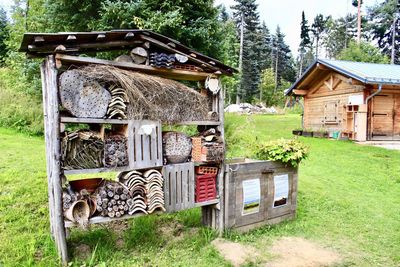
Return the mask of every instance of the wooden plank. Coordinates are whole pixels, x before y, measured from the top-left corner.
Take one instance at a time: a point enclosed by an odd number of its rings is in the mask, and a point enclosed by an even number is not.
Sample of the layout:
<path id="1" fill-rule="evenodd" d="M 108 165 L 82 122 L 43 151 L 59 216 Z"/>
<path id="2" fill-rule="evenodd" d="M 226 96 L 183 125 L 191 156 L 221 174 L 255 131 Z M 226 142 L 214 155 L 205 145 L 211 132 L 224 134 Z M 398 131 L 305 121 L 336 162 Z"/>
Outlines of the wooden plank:
<path id="1" fill-rule="evenodd" d="M 44 83 L 43 94 L 47 94 L 43 98 L 48 101 L 45 103 L 47 115 L 44 119 L 46 120 L 47 129 L 45 129 L 46 149 L 46 153 L 48 156 L 48 175 L 50 184 L 49 188 L 53 195 L 53 198 L 49 204 L 53 212 L 52 222 L 56 246 L 62 263 L 66 265 L 68 261 L 68 255 L 66 239 L 66 234 L 64 224 L 64 220 L 62 204 L 62 198 L 61 175 L 60 156 L 61 152 L 60 147 L 60 138 L 59 133 L 60 129 L 59 120 L 57 80 L 57 71 L 55 67 L 55 61 L 53 55 L 47 57 L 42 67 L 43 69 L 42 73 L 46 76 Z"/>
<path id="2" fill-rule="evenodd" d="M 63 116 L 61 117 L 60 118 L 60 122 L 63 123 L 77 123 L 96 124 L 128 124 L 128 120 L 112 119 L 105 119 L 87 118 L 83 118 L 67 117 Z"/>
<path id="3" fill-rule="evenodd" d="M 63 173 L 66 175 L 86 174 L 96 173 L 115 172 L 122 172 L 132 170 L 132 168 L 128 167 L 117 167 L 113 168 L 103 168 L 85 169 L 66 170 L 63 170 Z M 129 154 L 128 156 L 130 156 Z M 129 144 L 128 145 L 129 147 Z"/>
<path id="4" fill-rule="evenodd" d="M 308 92 L 308 90 L 304 90 L 303 88 L 303 90 L 299 89 L 293 89 L 292 91 L 295 95 L 299 95 L 302 96 L 307 94 Z"/>
<path id="5" fill-rule="evenodd" d="M 196 202 L 194 206 L 197 207 L 202 207 L 206 206 L 215 205 L 221 202 L 220 201 L 219 199 L 213 199 L 215 200 L 210 200 L 202 202 Z"/>
<path id="6" fill-rule="evenodd" d="M 67 69 L 71 65 L 78 65 L 99 64 L 111 66 L 144 73 L 148 74 L 157 75 L 162 77 L 180 80 L 200 81 L 204 80 L 211 74 L 206 72 L 200 72 L 181 70 L 169 69 L 161 68 L 157 68 L 147 65 L 140 65 L 128 62 L 119 62 L 94 58 L 73 56 L 60 54 L 56 54 L 57 66 L 58 69 Z"/>
<path id="7" fill-rule="evenodd" d="M 47 75 L 46 62 L 43 62 L 40 67 L 43 94 L 42 95 L 43 99 L 44 121 L 45 137 L 46 141 L 51 137 L 46 133 L 50 132 L 51 127 L 48 122 L 47 117 L 48 119 L 48 102 L 47 85 L 48 79 Z M 46 153 L 46 163 L 48 183 L 48 193 L 49 211 L 50 225 L 51 235 L 54 241 L 55 238 L 54 221 L 54 209 L 52 208 L 55 206 L 49 203 L 54 203 L 54 196 L 51 178 L 50 174 L 51 172 L 50 164 L 51 160 L 50 157 L 50 153 Z"/>

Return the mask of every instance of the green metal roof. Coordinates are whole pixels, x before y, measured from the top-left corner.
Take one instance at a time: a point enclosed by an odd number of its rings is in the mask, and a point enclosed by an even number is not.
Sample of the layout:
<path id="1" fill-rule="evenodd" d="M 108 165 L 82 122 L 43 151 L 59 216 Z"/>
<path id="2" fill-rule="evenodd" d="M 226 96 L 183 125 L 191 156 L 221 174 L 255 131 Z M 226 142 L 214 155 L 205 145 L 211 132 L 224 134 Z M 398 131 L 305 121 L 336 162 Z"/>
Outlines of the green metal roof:
<path id="1" fill-rule="evenodd" d="M 290 93 L 310 72 L 318 63 L 347 76 L 355 79 L 367 84 L 389 84 L 400 85 L 400 65 L 381 64 L 360 62 L 345 61 L 339 60 L 317 59 L 305 72 L 285 93 L 286 95 Z"/>

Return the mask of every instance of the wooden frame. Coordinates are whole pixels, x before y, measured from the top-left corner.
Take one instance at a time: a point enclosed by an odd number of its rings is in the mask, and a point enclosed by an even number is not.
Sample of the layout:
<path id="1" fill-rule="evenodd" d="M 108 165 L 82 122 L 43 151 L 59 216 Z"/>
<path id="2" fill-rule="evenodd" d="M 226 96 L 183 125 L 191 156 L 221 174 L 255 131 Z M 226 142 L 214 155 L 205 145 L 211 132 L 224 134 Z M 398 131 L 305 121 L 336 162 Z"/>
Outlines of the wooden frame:
<path id="1" fill-rule="evenodd" d="M 62 182 L 64 175 L 90 173 L 98 173 L 112 171 L 125 171 L 142 167 L 142 165 L 131 164 L 125 167 L 88 169 L 76 170 L 62 170 L 60 161 L 61 159 L 60 137 L 61 125 L 68 123 L 107 124 L 127 125 L 128 132 L 134 128 L 133 121 L 127 120 L 105 119 L 78 118 L 66 117 L 60 116 L 59 109 L 60 104 L 58 98 L 58 71 L 63 65 L 65 61 L 69 64 L 103 64 L 126 68 L 132 70 L 148 71 L 144 68 L 135 68 L 138 66 L 121 66 L 117 63 L 100 60 L 80 57 L 61 55 L 48 55 L 41 66 L 45 130 L 47 171 L 48 177 L 49 206 L 51 233 L 56 245 L 59 256 L 63 264 L 68 263 L 68 251 L 66 233 L 66 227 L 73 227 L 74 224 L 64 219 L 62 204 Z M 169 208 L 169 212 L 181 209 L 196 207 L 202 207 L 203 216 L 202 216 L 204 224 L 214 228 L 221 232 L 224 228 L 224 164 L 222 161 L 219 165 L 220 170 L 217 180 L 217 199 L 199 203 L 194 203 L 190 201 L 178 207 Z M 218 113 L 218 121 L 202 121 L 180 122 L 176 124 L 201 125 L 216 127 L 221 133 L 222 138 L 224 138 L 223 92 L 221 89 L 216 95 L 212 95 L 212 111 Z M 184 78 L 187 80 L 203 80 L 213 73 L 206 73 L 188 72 L 183 75 L 181 70 L 169 70 L 165 72 L 151 70 L 151 74 L 157 74 L 167 78 Z M 134 218 L 141 215 L 135 214 L 131 216 L 125 216 L 120 218 L 92 217 L 89 221 L 90 224 L 108 222 L 114 220 Z M 161 165 L 158 157 L 157 161 L 152 162 L 153 167 Z M 160 144 L 160 135 L 159 135 L 151 137 L 152 139 L 157 138 Z M 194 187 L 189 186 L 189 192 L 194 192 Z M 150 154 L 159 154 L 160 151 L 154 151 Z M 133 146 L 129 142 L 128 146 Z"/>

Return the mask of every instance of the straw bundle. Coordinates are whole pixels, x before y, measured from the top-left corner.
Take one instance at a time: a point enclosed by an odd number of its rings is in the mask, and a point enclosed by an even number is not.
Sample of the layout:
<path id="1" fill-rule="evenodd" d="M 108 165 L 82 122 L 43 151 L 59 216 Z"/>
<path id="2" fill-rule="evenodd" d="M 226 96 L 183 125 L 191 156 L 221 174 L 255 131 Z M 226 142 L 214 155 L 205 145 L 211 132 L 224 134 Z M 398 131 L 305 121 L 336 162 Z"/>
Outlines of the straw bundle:
<path id="1" fill-rule="evenodd" d="M 129 100 L 127 107 L 128 119 L 139 119 L 160 120 L 166 123 L 173 123 L 183 121 L 205 120 L 208 112 L 207 103 L 207 98 L 194 90 L 179 82 L 159 77 L 121 69 L 110 66 L 98 65 L 89 65 L 77 70 L 84 76 L 95 80 L 108 86 L 117 86 L 124 89 Z"/>

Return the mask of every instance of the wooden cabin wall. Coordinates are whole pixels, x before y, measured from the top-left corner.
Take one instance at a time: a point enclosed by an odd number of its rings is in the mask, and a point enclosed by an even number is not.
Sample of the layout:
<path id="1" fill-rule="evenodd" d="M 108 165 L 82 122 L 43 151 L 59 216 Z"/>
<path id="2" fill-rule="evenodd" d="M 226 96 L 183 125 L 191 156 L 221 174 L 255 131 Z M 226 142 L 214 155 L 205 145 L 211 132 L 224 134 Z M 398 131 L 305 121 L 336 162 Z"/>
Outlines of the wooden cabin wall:
<path id="1" fill-rule="evenodd" d="M 345 112 L 350 96 L 355 95 L 361 95 L 365 100 L 364 89 L 366 87 L 359 82 L 333 72 L 331 72 L 322 79 L 317 81 L 308 89 L 308 93 L 304 96 L 304 128 L 316 131 L 321 129 L 329 131 L 340 131 L 345 129 Z"/>

